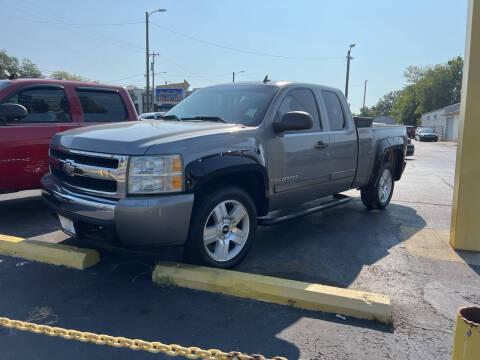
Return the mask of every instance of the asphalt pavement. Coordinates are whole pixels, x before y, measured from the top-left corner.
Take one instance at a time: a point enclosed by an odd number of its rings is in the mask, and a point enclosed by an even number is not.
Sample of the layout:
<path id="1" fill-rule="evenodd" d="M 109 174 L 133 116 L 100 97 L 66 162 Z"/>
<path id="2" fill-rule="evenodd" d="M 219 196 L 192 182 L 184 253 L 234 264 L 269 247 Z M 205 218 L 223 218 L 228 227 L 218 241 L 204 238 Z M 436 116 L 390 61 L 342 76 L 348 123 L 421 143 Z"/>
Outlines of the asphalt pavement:
<path id="1" fill-rule="evenodd" d="M 463 305 L 480 305 L 480 267 L 463 263 L 437 260 L 409 255 L 406 251 L 401 226 L 408 226 L 420 231 L 425 228 L 447 230 L 450 224 L 456 145 L 451 143 L 415 143 L 415 155 L 409 159 L 403 178 L 396 185 L 391 206 L 386 211 L 366 211 L 359 199 L 359 191 L 347 192 L 355 198 L 345 205 L 276 226 L 259 228 L 257 239 L 248 256 L 235 270 L 381 293 L 390 296 L 393 306 L 393 327 L 322 313 L 186 289 L 157 287 L 151 282 L 151 272 L 156 259 L 173 259 L 179 254 L 171 253 L 150 255 L 101 249 L 102 262 L 89 270 L 80 271 L 0 256 L 0 316 L 107 334 L 175 344 L 263 354 L 268 357 L 278 355 L 293 359 L 450 359 L 456 310 Z M 159 355 L 81 343 L 0 328 L 1 359 L 154 359 Z M 37 191 L 0 195 L 0 233 L 55 242 L 72 240 L 59 231 L 58 223 L 47 211 Z"/>

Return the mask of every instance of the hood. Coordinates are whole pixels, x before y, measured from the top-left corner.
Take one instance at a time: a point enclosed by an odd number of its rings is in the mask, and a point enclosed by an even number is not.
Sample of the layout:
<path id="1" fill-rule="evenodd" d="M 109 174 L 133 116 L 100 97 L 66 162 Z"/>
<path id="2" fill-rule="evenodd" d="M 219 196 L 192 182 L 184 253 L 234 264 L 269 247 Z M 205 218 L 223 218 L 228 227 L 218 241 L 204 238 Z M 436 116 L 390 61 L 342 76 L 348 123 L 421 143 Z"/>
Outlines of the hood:
<path id="1" fill-rule="evenodd" d="M 57 134 L 52 140 L 52 145 L 63 147 L 70 149 L 122 155 L 143 155 L 151 146 L 203 136 L 215 134 L 235 132 L 245 127 L 240 125 L 211 122 L 190 122 L 160 121 L 141 121 L 115 123 L 78 128 Z"/>

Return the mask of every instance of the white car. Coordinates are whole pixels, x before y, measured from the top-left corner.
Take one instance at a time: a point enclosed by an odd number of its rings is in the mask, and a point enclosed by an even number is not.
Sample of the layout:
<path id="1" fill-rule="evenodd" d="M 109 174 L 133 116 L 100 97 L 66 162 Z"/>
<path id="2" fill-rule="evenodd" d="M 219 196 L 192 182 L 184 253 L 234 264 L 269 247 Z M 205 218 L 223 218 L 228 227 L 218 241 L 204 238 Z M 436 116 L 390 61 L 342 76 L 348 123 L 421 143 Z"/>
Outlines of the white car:
<path id="1" fill-rule="evenodd" d="M 139 116 L 139 120 L 156 120 L 161 119 L 159 118 L 167 112 L 150 112 L 148 113 L 144 113 Z"/>

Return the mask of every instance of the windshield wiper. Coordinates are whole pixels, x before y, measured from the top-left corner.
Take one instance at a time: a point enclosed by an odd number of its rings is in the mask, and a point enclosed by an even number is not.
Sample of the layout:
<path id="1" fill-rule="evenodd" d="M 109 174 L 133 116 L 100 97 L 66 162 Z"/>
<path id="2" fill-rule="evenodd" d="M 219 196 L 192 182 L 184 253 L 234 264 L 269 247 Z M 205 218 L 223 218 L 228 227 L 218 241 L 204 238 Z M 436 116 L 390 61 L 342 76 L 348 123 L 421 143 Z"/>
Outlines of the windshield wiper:
<path id="1" fill-rule="evenodd" d="M 183 120 L 196 120 L 213 121 L 218 122 L 229 123 L 220 117 L 214 116 L 194 116 L 196 117 L 184 118 L 180 119 Z"/>
<path id="2" fill-rule="evenodd" d="M 165 116 L 161 116 L 160 118 L 164 120 L 172 120 L 181 121 L 181 120 L 178 116 L 174 115 L 167 115 Z"/>

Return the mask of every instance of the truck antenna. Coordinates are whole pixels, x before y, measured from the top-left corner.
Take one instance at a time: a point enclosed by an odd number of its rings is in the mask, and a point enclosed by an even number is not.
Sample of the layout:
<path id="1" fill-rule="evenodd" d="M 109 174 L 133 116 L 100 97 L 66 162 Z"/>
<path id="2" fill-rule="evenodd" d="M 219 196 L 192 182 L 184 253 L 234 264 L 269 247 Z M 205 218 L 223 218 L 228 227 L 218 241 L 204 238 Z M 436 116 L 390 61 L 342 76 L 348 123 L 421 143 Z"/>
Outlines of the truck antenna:
<path id="1" fill-rule="evenodd" d="M 268 73 L 264 78 L 263 83 L 266 83 L 270 81 L 269 76 L 268 78 Z"/>

